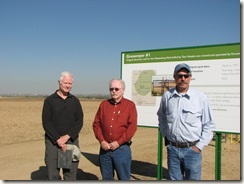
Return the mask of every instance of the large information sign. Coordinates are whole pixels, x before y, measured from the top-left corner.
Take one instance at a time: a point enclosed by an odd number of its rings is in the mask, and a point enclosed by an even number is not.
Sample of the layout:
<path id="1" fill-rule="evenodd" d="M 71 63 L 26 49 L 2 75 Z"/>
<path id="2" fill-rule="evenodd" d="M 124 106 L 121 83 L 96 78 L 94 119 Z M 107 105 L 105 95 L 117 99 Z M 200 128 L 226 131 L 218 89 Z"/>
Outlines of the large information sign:
<path id="1" fill-rule="evenodd" d="M 216 127 L 216 131 L 227 132 L 240 133 L 240 43 L 234 43 L 232 44 L 216 45 L 167 49 L 155 50 L 131 51 L 121 53 L 122 64 L 122 78 L 126 84 L 125 97 L 134 101 L 137 107 L 138 113 L 138 125 L 143 126 L 158 127 L 157 111 L 160 104 L 162 94 L 167 90 L 175 86 L 173 75 L 174 67 L 180 63 L 186 63 L 191 67 L 192 75 L 190 86 L 198 89 L 204 92 L 208 97 L 213 112 L 214 120 Z"/>

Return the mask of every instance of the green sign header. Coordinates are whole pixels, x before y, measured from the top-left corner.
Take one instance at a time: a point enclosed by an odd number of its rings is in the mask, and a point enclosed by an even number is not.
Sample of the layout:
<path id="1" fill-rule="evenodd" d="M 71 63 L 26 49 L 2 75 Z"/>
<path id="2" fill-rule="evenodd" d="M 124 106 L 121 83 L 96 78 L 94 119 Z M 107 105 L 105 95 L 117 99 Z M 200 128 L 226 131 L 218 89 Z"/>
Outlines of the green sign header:
<path id="1" fill-rule="evenodd" d="M 146 63 L 163 62 L 182 61 L 203 60 L 224 59 L 236 58 L 240 58 L 240 43 L 236 43 L 234 44 L 218 45 L 206 46 L 192 47 L 178 48 L 170 49 L 154 50 L 134 51 L 126 52 L 122 52 L 122 57 L 124 64 L 131 64 Z"/>

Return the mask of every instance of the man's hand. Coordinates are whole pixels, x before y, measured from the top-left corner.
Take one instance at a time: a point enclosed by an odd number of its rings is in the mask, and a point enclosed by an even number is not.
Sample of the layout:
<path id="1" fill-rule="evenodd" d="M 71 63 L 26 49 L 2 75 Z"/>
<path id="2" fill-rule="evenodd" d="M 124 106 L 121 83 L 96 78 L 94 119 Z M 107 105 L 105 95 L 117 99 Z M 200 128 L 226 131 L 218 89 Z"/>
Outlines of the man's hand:
<path id="1" fill-rule="evenodd" d="M 67 133 L 66 135 L 60 137 L 57 141 L 57 144 L 60 145 L 58 146 L 62 148 L 65 143 L 66 145 L 67 140 L 68 141 L 70 137 Z"/>
<path id="2" fill-rule="evenodd" d="M 104 141 L 102 141 L 101 144 L 102 149 L 107 151 L 108 150 L 110 149 L 110 146 L 108 142 Z"/>
<path id="3" fill-rule="evenodd" d="M 117 141 L 113 141 L 113 142 L 108 145 L 110 145 L 110 149 L 113 150 L 115 150 L 120 146 Z"/>
<path id="4" fill-rule="evenodd" d="M 192 149 L 196 152 L 201 152 L 201 151 L 198 147 L 194 146 L 192 146 Z"/>
<path id="5" fill-rule="evenodd" d="M 61 148 L 61 151 L 64 153 L 67 149 L 67 144 L 63 144 Z"/>

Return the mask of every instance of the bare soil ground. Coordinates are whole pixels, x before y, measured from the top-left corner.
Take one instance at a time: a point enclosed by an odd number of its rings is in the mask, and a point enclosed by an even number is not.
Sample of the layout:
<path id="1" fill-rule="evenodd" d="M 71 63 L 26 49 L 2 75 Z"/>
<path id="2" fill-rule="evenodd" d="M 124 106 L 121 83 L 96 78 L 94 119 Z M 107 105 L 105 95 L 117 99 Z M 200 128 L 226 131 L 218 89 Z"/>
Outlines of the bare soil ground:
<path id="1" fill-rule="evenodd" d="M 41 121 L 41 113 L 44 98 L 2 98 L 0 100 L 1 135 L 0 148 L 0 164 L 1 168 L 0 175 L 0 180 L 46 180 L 44 158 L 44 133 Z M 158 128 L 139 127 L 133 139 L 132 150 L 133 157 L 132 166 L 131 180 L 157 180 L 158 156 Z M 99 144 L 95 138 L 92 129 L 92 123 L 99 104 L 102 100 L 94 100 L 80 99 L 84 112 L 84 125 L 80 135 L 80 145 L 82 156 L 79 165 L 77 180 L 101 180 L 101 176 L 99 168 L 98 159 Z M 221 180 L 237 181 L 241 181 L 241 163 L 240 144 L 234 140 L 224 139 L 222 142 L 221 173 Z M 215 180 L 215 141 L 212 141 L 203 151 L 203 161 L 202 180 Z M 163 180 L 165 180 L 167 175 L 167 156 L 165 147 L 163 147 L 163 157 L 162 161 L 163 171 Z"/>

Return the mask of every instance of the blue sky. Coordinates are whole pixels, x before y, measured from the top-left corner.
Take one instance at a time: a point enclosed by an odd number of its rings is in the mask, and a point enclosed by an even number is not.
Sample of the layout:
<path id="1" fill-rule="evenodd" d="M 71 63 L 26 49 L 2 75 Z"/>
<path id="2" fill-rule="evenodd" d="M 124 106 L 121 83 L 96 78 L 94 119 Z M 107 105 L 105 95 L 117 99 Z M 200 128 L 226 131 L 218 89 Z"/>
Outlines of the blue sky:
<path id="1" fill-rule="evenodd" d="M 194 46 L 234 43 L 240 42 L 240 0 L 129 0 L 118 1 L 112 0 L 0 0 L 0 95 L 7 94 L 52 94 L 58 87 L 58 79 L 61 71 L 69 71 L 74 74 L 75 79 L 72 91 L 73 94 L 108 94 L 108 81 L 113 78 L 120 78 L 121 67 L 121 52 L 129 51 L 159 49 Z"/>

